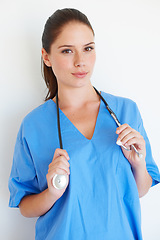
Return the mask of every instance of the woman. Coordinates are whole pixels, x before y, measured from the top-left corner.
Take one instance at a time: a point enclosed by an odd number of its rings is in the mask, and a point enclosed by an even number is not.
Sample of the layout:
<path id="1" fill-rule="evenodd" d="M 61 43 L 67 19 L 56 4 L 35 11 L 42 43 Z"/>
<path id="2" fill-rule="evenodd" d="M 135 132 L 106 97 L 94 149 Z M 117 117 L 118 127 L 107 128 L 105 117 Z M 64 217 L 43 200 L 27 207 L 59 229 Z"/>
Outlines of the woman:
<path id="1" fill-rule="evenodd" d="M 94 32 L 86 16 L 77 10 L 73 9 L 65 9 L 57 11 L 47 20 L 42 39 L 42 51 L 44 78 L 49 91 L 45 103 L 38 107 L 25 117 L 18 133 L 9 185 L 11 194 L 10 201 L 10 207 L 19 207 L 22 214 L 27 217 L 39 217 L 36 226 L 36 239 L 76 240 L 81 239 L 94 240 L 117 239 L 142 239 L 140 217 L 140 207 L 139 198 L 145 195 L 151 186 L 157 184 L 160 180 L 159 171 L 152 157 L 150 145 L 136 104 L 130 100 L 118 97 L 102 92 L 102 96 L 117 115 L 122 125 L 117 126 L 99 95 L 92 86 L 90 81 L 96 57 L 95 51 Z M 52 181 L 55 174 L 67 175 L 67 186 L 62 189 L 56 189 Z M 57 119 L 60 125 L 63 144 L 64 149 L 60 150 Z M 129 151 L 116 145 L 116 141 L 126 147 Z M 138 156 L 132 145 L 136 148 L 142 157 Z M 59 108 L 55 110 L 58 103 Z"/>

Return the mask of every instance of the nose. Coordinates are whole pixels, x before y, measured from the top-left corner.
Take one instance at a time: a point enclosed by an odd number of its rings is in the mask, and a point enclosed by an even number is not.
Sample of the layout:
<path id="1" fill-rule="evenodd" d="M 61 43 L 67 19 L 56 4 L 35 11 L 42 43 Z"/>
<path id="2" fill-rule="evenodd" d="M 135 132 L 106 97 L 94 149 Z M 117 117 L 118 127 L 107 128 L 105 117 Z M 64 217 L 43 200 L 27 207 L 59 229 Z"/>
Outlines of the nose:
<path id="1" fill-rule="evenodd" d="M 83 54 L 84 53 L 77 53 L 75 54 L 74 65 L 77 67 L 81 67 L 85 66 L 85 60 Z"/>

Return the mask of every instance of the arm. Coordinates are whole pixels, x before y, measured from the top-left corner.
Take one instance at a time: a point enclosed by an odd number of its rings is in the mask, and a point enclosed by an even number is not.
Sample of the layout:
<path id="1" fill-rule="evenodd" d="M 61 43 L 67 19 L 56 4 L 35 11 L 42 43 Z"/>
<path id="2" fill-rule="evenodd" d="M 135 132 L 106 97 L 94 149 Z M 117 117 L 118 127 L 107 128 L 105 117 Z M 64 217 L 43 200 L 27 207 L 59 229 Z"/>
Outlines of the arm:
<path id="1" fill-rule="evenodd" d="M 147 193 L 150 188 L 152 184 L 152 179 L 148 172 L 146 168 L 146 165 L 144 164 L 140 164 L 140 165 L 136 167 L 138 168 L 132 168 L 134 177 L 136 182 L 139 194 L 139 196 L 140 198 L 144 196 Z"/>
<path id="2" fill-rule="evenodd" d="M 24 197 L 21 201 L 19 205 L 20 211 L 23 216 L 28 217 L 38 217 L 46 213 L 54 204 L 57 200 L 57 197 L 53 195 L 53 197 L 50 193 L 48 189 L 47 189 L 42 192 L 38 194 L 29 195 Z"/>
<path id="3" fill-rule="evenodd" d="M 131 151 L 126 151 L 126 150 L 122 148 L 124 155 L 128 160 L 130 163 L 132 167 L 133 174 L 136 182 L 139 194 L 139 197 L 141 197 L 145 195 L 148 191 L 152 184 L 152 179 L 148 172 L 146 168 L 146 160 L 145 162 L 146 153 L 145 142 L 143 138 L 140 134 L 140 133 L 133 129 L 127 124 L 124 124 L 117 128 L 117 129 L 116 133 L 119 134 L 118 139 L 116 140 L 120 140 L 124 146 L 125 145 L 128 149 L 133 144 L 139 152 L 143 154 L 143 158 L 139 158 L 135 151 L 132 148 Z"/>
<path id="4" fill-rule="evenodd" d="M 46 177 L 47 178 L 48 188 L 42 192 L 38 194 L 29 195 L 24 197 L 21 201 L 19 205 L 20 211 L 23 216 L 28 217 L 38 217 L 46 213 L 63 194 L 65 191 L 67 187 L 63 189 L 59 190 L 54 188 L 52 184 L 52 180 L 54 175 L 57 174 L 65 174 L 69 175 L 70 174 L 69 169 L 69 162 L 68 164 L 69 157 L 66 151 L 61 149 L 56 149 L 53 159 L 50 165 L 49 166 L 48 173 Z M 69 176 L 68 178 L 68 183 L 69 181 Z"/>

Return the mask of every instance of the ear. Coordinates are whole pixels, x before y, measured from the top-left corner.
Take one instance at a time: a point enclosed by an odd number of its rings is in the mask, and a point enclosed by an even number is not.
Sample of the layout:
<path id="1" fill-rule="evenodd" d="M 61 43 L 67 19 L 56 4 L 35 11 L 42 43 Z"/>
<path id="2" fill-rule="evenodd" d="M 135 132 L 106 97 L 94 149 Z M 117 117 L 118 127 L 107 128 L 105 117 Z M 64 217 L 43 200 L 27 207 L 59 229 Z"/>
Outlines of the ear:
<path id="1" fill-rule="evenodd" d="M 46 65 L 46 66 L 51 67 L 52 66 L 49 59 L 49 55 L 43 47 L 41 51 L 43 60 Z"/>

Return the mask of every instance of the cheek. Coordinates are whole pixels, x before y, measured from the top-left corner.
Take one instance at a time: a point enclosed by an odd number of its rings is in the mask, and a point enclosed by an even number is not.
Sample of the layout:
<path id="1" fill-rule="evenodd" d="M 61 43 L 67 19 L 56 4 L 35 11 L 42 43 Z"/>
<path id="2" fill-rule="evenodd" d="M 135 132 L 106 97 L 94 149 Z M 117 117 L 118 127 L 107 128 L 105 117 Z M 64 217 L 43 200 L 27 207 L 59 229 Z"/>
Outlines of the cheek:
<path id="1" fill-rule="evenodd" d="M 67 70 L 69 70 L 72 66 L 72 60 L 70 58 L 66 58 L 61 61 L 61 65 L 62 69 Z"/>
<path id="2" fill-rule="evenodd" d="M 63 72 L 70 68 L 70 63 L 67 59 L 57 58 L 56 58 L 52 65 L 52 69 L 55 75 L 58 76 L 56 75 L 61 75 L 65 73 Z"/>
<path id="3" fill-rule="evenodd" d="M 90 59 L 88 61 L 90 65 L 90 67 L 94 67 L 94 66 L 96 59 L 96 54 L 94 53 L 91 57 L 90 55 Z"/>

